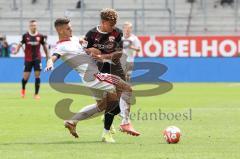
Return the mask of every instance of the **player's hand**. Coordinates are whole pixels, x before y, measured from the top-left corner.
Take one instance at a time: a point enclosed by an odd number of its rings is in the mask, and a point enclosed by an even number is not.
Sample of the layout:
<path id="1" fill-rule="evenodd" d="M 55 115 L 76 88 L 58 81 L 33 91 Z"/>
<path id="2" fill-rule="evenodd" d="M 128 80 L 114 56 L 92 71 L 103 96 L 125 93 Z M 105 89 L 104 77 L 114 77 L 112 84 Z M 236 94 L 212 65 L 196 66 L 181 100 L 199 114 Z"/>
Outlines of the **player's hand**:
<path id="1" fill-rule="evenodd" d="M 88 48 L 84 50 L 87 51 L 85 52 L 91 56 L 94 54 L 95 55 L 101 55 L 101 51 L 99 49 L 93 48 Z"/>
<path id="2" fill-rule="evenodd" d="M 49 59 L 47 62 L 47 66 L 44 70 L 44 72 L 50 71 L 54 69 L 53 63 L 52 59 Z"/>
<path id="3" fill-rule="evenodd" d="M 130 49 L 137 51 L 140 51 L 140 49 L 135 47 L 132 45 L 130 45 L 129 48 Z"/>
<path id="4" fill-rule="evenodd" d="M 130 44 L 129 49 L 135 49 L 135 48 L 132 44 L 131 46 Z"/>
<path id="5" fill-rule="evenodd" d="M 88 43 L 89 42 L 83 39 L 85 38 L 81 38 L 80 37 L 79 42 L 84 48 L 87 48 Z"/>
<path id="6" fill-rule="evenodd" d="M 16 55 L 18 53 L 15 49 L 12 53 L 14 55 Z"/>
<path id="7" fill-rule="evenodd" d="M 103 59 L 102 55 L 94 54 L 91 55 L 94 60 L 98 61 L 103 62 L 104 59 Z"/>

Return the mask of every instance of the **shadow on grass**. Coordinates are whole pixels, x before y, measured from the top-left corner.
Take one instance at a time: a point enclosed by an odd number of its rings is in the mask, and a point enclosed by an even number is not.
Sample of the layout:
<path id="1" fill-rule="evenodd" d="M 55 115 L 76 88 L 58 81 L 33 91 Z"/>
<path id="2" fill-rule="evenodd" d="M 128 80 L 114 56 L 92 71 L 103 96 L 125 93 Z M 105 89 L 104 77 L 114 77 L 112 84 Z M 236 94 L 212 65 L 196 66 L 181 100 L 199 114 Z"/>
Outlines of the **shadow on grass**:
<path id="1" fill-rule="evenodd" d="M 58 145 L 65 144 L 107 144 L 101 141 L 60 141 L 58 142 L 19 142 L 13 143 L 15 142 L 9 143 L 0 143 L 0 146 L 6 146 L 21 145 L 56 145 L 60 144 Z M 123 145 L 130 144 L 135 144 L 133 143 L 123 143 L 125 142 L 121 143 L 120 142 L 118 143 L 113 143 L 114 145 L 119 144 L 125 144 Z"/>
<path id="2" fill-rule="evenodd" d="M 76 141 L 60 141 L 58 142 L 19 142 L 13 143 L 15 142 L 11 143 L 1 143 L 0 145 L 6 146 L 11 145 L 44 145 L 59 144 L 92 144 L 101 143 L 101 141 L 80 141 L 82 142 Z"/>

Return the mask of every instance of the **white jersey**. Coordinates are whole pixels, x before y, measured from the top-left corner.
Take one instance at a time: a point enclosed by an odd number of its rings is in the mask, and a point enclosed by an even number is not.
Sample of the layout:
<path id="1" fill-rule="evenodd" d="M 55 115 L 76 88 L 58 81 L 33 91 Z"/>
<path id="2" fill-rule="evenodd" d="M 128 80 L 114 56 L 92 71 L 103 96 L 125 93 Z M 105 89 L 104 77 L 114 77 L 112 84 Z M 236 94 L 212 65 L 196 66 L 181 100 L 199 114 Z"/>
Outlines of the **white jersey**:
<path id="1" fill-rule="evenodd" d="M 131 45 L 135 47 L 140 49 L 141 48 L 141 44 L 139 39 L 138 38 L 138 37 L 133 34 L 131 34 L 131 36 L 127 38 L 124 37 L 122 38 L 123 42 L 123 52 L 127 57 L 127 62 L 134 62 L 134 58 L 136 51 L 132 49 L 129 48 Z"/>
<path id="2" fill-rule="evenodd" d="M 79 42 L 79 39 L 75 38 L 71 38 L 70 40 L 60 41 L 58 42 L 56 46 L 53 50 L 52 53 L 55 54 L 60 55 L 61 59 L 66 63 L 72 68 L 78 72 L 79 74 L 83 79 L 83 81 L 87 82 L 95 80 L 95 74 L 99 73 L 98 67 L 97 66 L 95 60 L 92 59 L 91 56 L 86 53 L 83 47 Z"/>

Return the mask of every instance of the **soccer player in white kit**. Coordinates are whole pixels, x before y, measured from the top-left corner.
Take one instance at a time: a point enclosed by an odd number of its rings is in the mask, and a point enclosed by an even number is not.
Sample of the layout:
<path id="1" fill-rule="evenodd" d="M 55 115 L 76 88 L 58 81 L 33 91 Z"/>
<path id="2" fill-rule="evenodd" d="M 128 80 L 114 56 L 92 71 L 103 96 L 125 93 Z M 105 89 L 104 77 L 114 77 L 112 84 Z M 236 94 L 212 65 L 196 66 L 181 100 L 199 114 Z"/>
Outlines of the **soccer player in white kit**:
<path id="1" fill-rule="evenodd" d="M 130 80 L 134 64 L 134 57 L 136 53 L 140 51 L 141 45 L 140 41 L 136 35 L 132 34 L 132 24 L 129 22 L 125 22 L 123 26 L 123 39 L 122 37 L 123 45 L 123 54 L 120 61 L 124 71 L 126 80 L 128 82 L 130 82 Z M 123 119 L 122 120 L 122 124 L 125 124 L 130 123 L 130 109 L 131 105 L 126 103 L 121 97 L 120 100 L 120 108 L 121 112 L 120 115 Z"/>
<path id="2" fill-rule="evenodd" d="M 124 54 L 121 58 L 122 67 L 123 67 L 126 77 L 126 81 L 130 81 L 131 76 L 134 64 L 134 56 L 140 51 L 141 47 L 141 43 L 137 36 L 132 33 L 132 23 L 128 22 L 125 22 L 123 26 L 123 39 L 122 37 L 123 45 L 123 54 Z"/>
<path id="3" fill-rule="evenodd" d="M 100 73 L 96 64 L 96 60 L 100 59 L 98 57 L 99 52 L 98 49 L 92 48 L 88 49 L 84 49 L 82 45 L 79 43 L 79 39 L 72 38 L 72 30 L 70 20 L 66 18 L 58 18 L 55 22 L 55 27 L 59 37 L 59 41 L 53 51 L 52 57 L 47 61 L 47 66 L 44 71 L 48 71 L 53 69 L 53 65 L 56 60 L 60 58 L 67 64 L 71 67 L 78 72 L 82 79 L 84 85 L 91 90 L 96 100 L 96 104 L 89 105 L 80 110 L 80 112 L 75 115 L 70 119 L 64 121 L 64 125 L 70 132 L 74 137 L 78 137 L 76 130 L 76 126 L 79 121 L 92 117 L 106 109 L 111 109 L 107 107 L 115 104 L 113 103 L 118 103 L 121 95 L 116 93 L 116 90 L 126 91 L 131 93 L 132 91 L 131 87 L 121 79 L 119 77 L 105 73 Z M 107 131 L 108 135 L 104 134 L 102 140 L 102 141 L 111 143 L 115 142 L 111 137 L 111 133 Z"/>

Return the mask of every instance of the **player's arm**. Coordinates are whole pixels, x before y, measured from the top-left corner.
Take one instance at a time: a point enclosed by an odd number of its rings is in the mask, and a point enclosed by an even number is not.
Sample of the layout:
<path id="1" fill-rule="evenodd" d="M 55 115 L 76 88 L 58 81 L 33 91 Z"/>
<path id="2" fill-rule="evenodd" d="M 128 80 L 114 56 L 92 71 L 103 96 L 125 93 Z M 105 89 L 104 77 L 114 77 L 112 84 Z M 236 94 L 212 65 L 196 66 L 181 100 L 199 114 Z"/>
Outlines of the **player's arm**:
<path id="1" fill-rule="evenodd" d="M 112 53 L 108 54 L 102 54 L 100 50 L 97 49 L 92 47 L 93 48 L 89 48 L 85 49 L 86 53 L 88 54 L 95 60 L 103 62 L 106 60 L 106 61 L 110 61 L 113 60 L 113 61 L 120 58 L 122 56 L 122 52 L 120 51 L 116 51 Z"/>
<path id="2" fill-rule="evenodd" d="M 43 44 L 43 49 L 46 56 L 46 60 L 47 60 L 51 57 L 50 56 L 48 49 L 48 45 L 46 43 L 44 46 Z"/>
<path id="3" fill-rule="evenodd" d="M 123 34 L 121 30 L 120 33 L 116 39 L 116 41 L 118 45 L 115 51 L 109 54 L 102 54 L 102 58 L 106 60 L 110 60 L 115 61 L 120 59 L 122 55 L 123 51 L 122 52 L 123 48 L 123 45 L 122 40 Z"/>
<path id="4" fill-rule="evenodd" d="M 19 43 L 16 47 L 14 51 L 13 50 L 12 54 L 17 54 L 22 46 L 23 45 Z"/>
<path id="5" fill-rule="evenodd" d="M 79 43 L 85 48 L 92 48 L 94 43 L 94 40 L 92 38 L 92 31 L 90 31 L 92 30 L 88 31 L 86 35 L 82 38 L 80 38 Z"/>
<path id="6" fill-rule="evenodd" d="M 54 63 L 59 59 L 61 55 L 60 55 L 56 53 L 54 53 L 47 61 L 47 65 L 45 69 L 45 71 L 48 71 L 53 70 L 54 66 Z"/>
<path id="7" fill-rule="evenodd" d="M 11 53 L 13 54 L 17 54 L 22 46 L 22 45 L 26 43 L 25 38 L 25 34 L 24 36 L 23 34 L 22 39 L 18 45 L 17 44 L 16 49 Z"/>
<path id="8" fill-rule="evenodd" d="M 102 59 L 109 60 L 116 60 L 121 58 L 122 54 L 122 49 L 119 50 L 114 52 L 113 52 L 109 54 L 102 54 L 101 57 Z"/>
<path id="9" fill-rule="evenodd" d="M 102 53 L 101 55 L 98 55 L 98 58 L 102 60 L 102 61 L 107 60 L 117 61 L 118 60 L 121 58 L 123 51 L 122 52 L 123 48 L 123 45 L 122 40 L 123 34 L 121 31 L 119 35 L 116 39 L 116 41 L 118 45 L 115 51 L 111 53 L 106 54 Z"/>
<path id="10" fill-rule="evenodd" d="M 129 48 L 137 52 L 141 51 L 140 50 L 140 48 L 138 47 L 133 46 L 135 45 L 131 45 Z"/>
<path id="11" fill-rule="evenodd" d="M 139 51 L 140 53 L 141 48 L 141 44 L 140 40 L 136 37 L 135 36 L 133 43 L 133 45 L 132 45 L 128 48 L 132 49 L 138 53 Z"/>
<path id="12" fill-rule="evenodd" d="M 46 56 L 46 60 L 48 60 L 50 58 L 50 54 L 48 49 L 48 45 L 46 41 L 47 36 L 42 36 L 41 41 L 41 43 L 43 47 L 44 52 Z"/>

